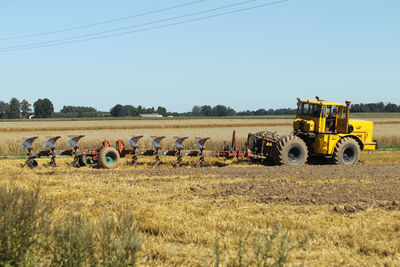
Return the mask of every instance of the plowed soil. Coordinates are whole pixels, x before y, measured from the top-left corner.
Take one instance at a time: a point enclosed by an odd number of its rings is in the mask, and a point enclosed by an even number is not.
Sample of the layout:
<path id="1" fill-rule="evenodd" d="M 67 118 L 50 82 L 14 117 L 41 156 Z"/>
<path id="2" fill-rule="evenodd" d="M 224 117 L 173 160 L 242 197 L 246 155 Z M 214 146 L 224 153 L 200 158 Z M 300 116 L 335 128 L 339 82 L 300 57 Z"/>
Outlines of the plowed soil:
<path id="1" fill-rule="evenodd" d="M 201 168 L 181 168 L 177 169 L 167 168 L 105 171 L 117 174 L 122 173 L 131 175 L 133 179 L 125 182 L 138 184 L 147 182 L 158 183 L 176 182 L 180 180 L 195 182 L 195 185 L 190 187 L 191 192 L 195 197 L 213 198 L 223 201 L 236 196 L 243 197 L 248 201 L 258 203 L 296 205 L 302 206 L 307 205 L 329 205 L 332 211 L 341 213 L 348 212 L 354 212 L 371 208 L 382 208 L 388 210 L 400 210 L 400 164 L 365 165 L 361 164 L 349 167 L 330 165 L 307 165 L 300 167 L 265 166 L 227 167 L 217 168 L 213 167 Z M 139 181 L 133 177 L 142 177 Z M 103 170 L 98 173 L 104 174 Z M 89 172 L 98 172 L 94 170 Z"/>

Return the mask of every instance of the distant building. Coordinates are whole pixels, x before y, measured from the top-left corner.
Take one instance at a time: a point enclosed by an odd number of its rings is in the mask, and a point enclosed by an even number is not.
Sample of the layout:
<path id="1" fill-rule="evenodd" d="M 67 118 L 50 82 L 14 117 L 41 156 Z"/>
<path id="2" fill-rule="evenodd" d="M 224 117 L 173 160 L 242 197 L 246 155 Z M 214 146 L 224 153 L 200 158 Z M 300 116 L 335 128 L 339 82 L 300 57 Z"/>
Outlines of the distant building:
<path id="1" fill-rule="evenodd" d="M 139 117 L 148 118 L 159 118 L 163 117 L 163 116 L 157 113 L 152 113 L 148 114 L 139 114 Z"/>

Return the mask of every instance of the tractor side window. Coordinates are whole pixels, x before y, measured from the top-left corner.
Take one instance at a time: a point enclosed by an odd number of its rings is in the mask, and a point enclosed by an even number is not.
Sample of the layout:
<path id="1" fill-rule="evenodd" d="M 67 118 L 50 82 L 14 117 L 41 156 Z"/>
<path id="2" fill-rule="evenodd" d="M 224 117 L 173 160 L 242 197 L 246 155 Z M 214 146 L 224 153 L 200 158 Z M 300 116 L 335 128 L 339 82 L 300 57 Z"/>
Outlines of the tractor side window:
<path id="1" fill-rule="evenodd" d="M 314 111 L 315 105 L 310 105 L 310 108 L 308 116 L 309 114 L 311 117 L 314 116 Z"/>
<path id="2" fill-rule="evenodd" d="M 312 114 L 313 117 L 319 118 L 321 113 L 321 106 L 319 105 L 313 105 L 313 109 Z"/>
<path id="3" fill-rule="evenodd" d="M 307 103 L 303 103 L 302 108 L 301 115 L 308 115 L 309 108 L 309 104 Z"/>
<path id="4" fill-rule="evenodd" d="M 336 110 L 336 106 L 332 106 L 328 105 L 330 106 L 326 106 L 326 132 L 334 132 L 335 128 L 335 124 Z"/>
<path id="5" fill-rule="evenodd" d="M 337 106 L 332 106 L 332 117 L 336 117 L 337 111 Z"/>
<path id="6" fill-rule="evenodd" d="M 323 118 L 327 118 L 327 108 L 328 107 L 324 106 L 322 108 L 322 116 Z"/>
<path id="7" fill-rule="evenodd" d="M 326 110 L 327 118 L 332 118 L 332 106 L 326 106 Z"/>
<path id="8" fill-rule="evenodd" d="M 338 107 L 337 117 L 340 119 L 343 119 L 344 117 L 343 107 Z"/>

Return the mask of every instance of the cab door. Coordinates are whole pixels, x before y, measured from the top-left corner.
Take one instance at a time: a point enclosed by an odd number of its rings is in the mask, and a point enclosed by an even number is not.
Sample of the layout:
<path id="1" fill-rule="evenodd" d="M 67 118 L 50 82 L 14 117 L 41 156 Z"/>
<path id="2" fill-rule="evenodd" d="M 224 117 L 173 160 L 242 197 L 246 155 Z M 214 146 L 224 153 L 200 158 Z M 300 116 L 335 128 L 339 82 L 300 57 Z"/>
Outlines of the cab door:
<path id="1" fill-rule="evenodd" d="M 345 115 L 346 114 L 346 110 L 345 107 L 341 106 L 338 106 L 337 109 L 336 123 L 336 127 L 337 133 L 347 133 L 348 123 L 348 122 Z"/>

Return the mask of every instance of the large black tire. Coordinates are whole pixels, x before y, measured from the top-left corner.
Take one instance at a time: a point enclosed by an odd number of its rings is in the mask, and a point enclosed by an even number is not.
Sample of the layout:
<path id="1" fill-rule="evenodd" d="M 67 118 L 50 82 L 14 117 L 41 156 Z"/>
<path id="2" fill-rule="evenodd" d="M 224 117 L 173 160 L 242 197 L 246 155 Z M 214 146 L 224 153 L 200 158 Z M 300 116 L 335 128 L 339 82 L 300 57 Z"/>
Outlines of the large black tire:
<path id="1" fill-rule="evenodd" d="M 344 138 L 340 140 L 336 144 L 332 158 L 334 163 L 338 165 L 354 165 L 358 163 L 360 158 L 360 147 L 357 141 L 352 138 Z"/>
<path id="2" fill-rule="evenodd" d="M 273 159 L 276 164 L 280 165 L 284 165 L 297 166 L 302 165 L 306 162 L 308 155 L 308 150 L 306 145 L 304 141 L 298 137 L 293 135 L 289 135 L 287 136 L 283 136 L 275 146 L 274 151 Z"/>
<path id="3" fill-rule="evenodd" d="M 104 147 L 100 149 L 97 163 L 100 168 L 111 169 L 118 167 L 118 166 L 120 162 L 120 156 L 118 152 L 115 148 L 111 147 Z"/>

